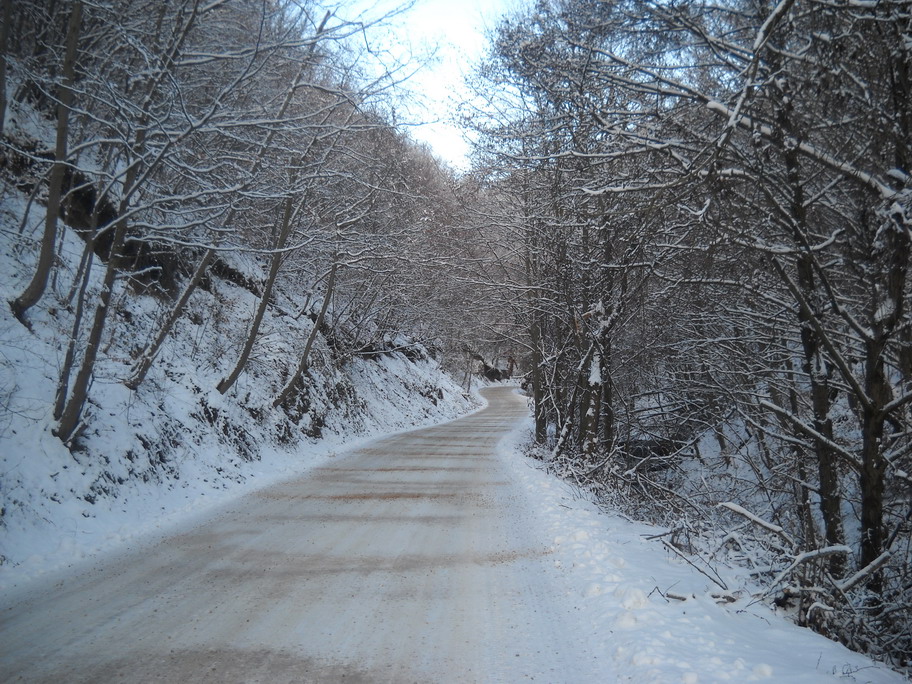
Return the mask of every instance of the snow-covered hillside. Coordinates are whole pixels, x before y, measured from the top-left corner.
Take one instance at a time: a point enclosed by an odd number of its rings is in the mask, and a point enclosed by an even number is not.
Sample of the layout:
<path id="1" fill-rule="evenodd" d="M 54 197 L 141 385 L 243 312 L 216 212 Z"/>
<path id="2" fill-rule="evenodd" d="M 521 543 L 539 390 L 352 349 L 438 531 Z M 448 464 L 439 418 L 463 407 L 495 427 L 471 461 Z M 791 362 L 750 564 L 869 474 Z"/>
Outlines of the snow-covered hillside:
<path id="1" fill-rule="evenodd" d="M 0 364 L 0 584 L 8 584 L 161 525 L 224 496 L 298 472 L 331 455 L 335 446 L 358 438 L 432 423 L 464 413 L 479 403 L 455 384 L 422 346 L 400 335 L 359 356 L 321 332 L 316 335 L 303 395 L 292 409 L 271 408 L 314 325 L 312 310 L 303 310 L 294 283 L 287 281 L 274 292 L 250 363 L 233 388 L 223 396 L 214 388 L 234 364 L 259 298 L 248 284 L 262 281 L 261 261 L 252 256 L 221 253 L 205 287 L 197 288 L 143 384 L 134 392 L 124 385 L 137 356 L 153 334 L 170 301 L 161 293 L 143 289 L 125 273 L 117 280 L 81 435 L 68 448 L 52 434 L 55 391 L 74 320 L 74 297 L 85 242 L 71 229 L 64 231 L 52 283 L 42 301 L 28 313 L 31 331 L 13 317 L 6 303 L 18 295 L 33 272 L 45 210 L 40 201 L 31 203 L 22 233 L 19 227 L 30 200 L 7 165 L 0 192 Z M 97 298 L 104 264 L 95 257 L 86 301 Z"/>

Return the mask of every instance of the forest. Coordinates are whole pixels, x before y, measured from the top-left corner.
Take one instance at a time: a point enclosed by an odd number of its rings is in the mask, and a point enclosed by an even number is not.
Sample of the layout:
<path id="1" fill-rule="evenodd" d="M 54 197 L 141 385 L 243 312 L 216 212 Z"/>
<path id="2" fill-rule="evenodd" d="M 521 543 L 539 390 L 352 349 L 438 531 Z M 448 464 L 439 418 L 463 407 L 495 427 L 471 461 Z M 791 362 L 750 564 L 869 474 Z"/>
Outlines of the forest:
<path id="1" fill-rule="evenodd" d="M 300 429 L 322 375 L 313 370 L 325 339 L 337 364 L 396 350 L 433 357 L 458 378 L 478 364 L 515 369 L 535 415 L 528 452 L 626 516 L 667 526 L 666 546 L 708 574 L 721 561 L 745 565 L 766 589 L 756 597 L 785 609 L 801 624 L 902 668 L 912 652 L 912 319 L 909 309 L 912 216 L 912 3 L 908 0 L 656 0 L 536 0 L 509 14 L 492 30 L 487 54 L 469 79 L 474 95 L 454 113 L 474 142 L 472 170 L 459 174 L 410 137 L 398 111 L 413 66 L 373 51 L 370 34 L 395 18 L 396 10 L 371 22 L 310 0 L 3 1 L 0 40 L 0 199 L 17 207 L 6 260 L 19 270 L 9 310 L 25 328 L 50 315 L 66 321 L 52 406 L 55 436 L 74 452 L 106 417 L 92 405 L 98 367 L 116 358 L 124 391 L 147 392 L 161 355 L 180 326 L 243 317 L 244 335 L 224 341 L 214 387 L 222 395 L 237 393 L 239 377 L 269 366 L 271 380 L 256 411 L 283 415 L 285 430 Z M 247 289 L 257 306 L 242 313 L 192 305 L 217 275 Z M 271 321 L 276 305 L 310 321 L 309 334 L 287 345 Z M 142 295 L 149 336 L 132 333 L 123 302 Z M 66 232 L 79 238 L 78 259 L 61 254 Z"/>

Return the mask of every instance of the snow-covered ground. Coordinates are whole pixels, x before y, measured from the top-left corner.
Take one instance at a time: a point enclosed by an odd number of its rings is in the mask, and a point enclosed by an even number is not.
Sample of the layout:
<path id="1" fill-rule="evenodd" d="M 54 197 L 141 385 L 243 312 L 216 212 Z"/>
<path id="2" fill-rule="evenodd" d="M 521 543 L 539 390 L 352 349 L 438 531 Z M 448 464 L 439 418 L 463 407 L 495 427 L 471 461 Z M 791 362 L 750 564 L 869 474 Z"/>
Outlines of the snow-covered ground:
<path id="1" fill-rule="evenodd" d="M 524 400 L 507 387 L 485 389 L 492 406 L 463 420 L 343 449 L 306 474 L 231 501 L 204 518 L 185 522 L 179 534 L 122 558 L 100 558 L 86 574 L 58 574 L 53 585 L 6 593 L 0 617 L 0 638 L 7 644 L 0 666 L 13 674 L 135 681 L 292 681 L 304 674 L 315 681 L 584 682 L 903 682 L 903 677 L 810 631 L 797 627 L 745 595 L 728 602 L 715 584 L 652 538 L 664 531 L 607 514 L 518 452 L 530 430 Z"/>
<path id="2" fill-rule="evenodd" d="M 541 469 L 541 464 L 518 453 L 533 427 L 529 418 L 500 444 L 500 454 L 525 494 L 524 517 L 550 545 L 558 590 L 567 606 L 577 612 L 579 638 L 611 663 L 614 681 L 695 683 L 731 681 L 808 682 L 904 682 L 905 677 L 808 629 L 801 628 L 746 593 L 723 591 L 720 586 L 662 545 L 661 537 L 667 530 L 637 523 L 602 510 L 576 488 Z M 719 568 L 720 579 L 733 587 L 743 580 L 735 569 Z"/>
<path id="3" fill-rule="evenodd" d="M 249 291 L 213 276 L 208 290 L 198 289 L 144 383 L 135 393 L 122 384 L 131 371 L 131 351 L 151 338 L 164 304 L 154 296 L 132 292 L 119 281 L 87 409 L 88 427 L 77 449 L 69 450 L 53 435 L 52 404 L 74 310 L 66 301 L 83 242 L 69 230 L 63 239 L 64 258 L 43 301 L 29 313 L 31 331 L 14 319 L 5 303 L 15 297 L 30 277 L 34 255 L 17 231 L 26 198 L 10 186 L 0 183 L 0 398 L 0 587 L 14 585 L 137 537 L 167 530 L 173 523 L 229 498 L 304 471 L 330 457 L 340 446 L 375 436 L 450 419 L 473 409 L 479 402 L 457 386 L 417 344 L 406 355 L 396 350 L 370 358 L 338 358 L 321 334 L 317 336 L 308 381 L 308 407 L 295 419 L 270 404 L 281 385 L 283 369 L 293 363 L 312 325 L 307 317 L 292 318 L 282 312 L 292 307 L 295 292 L 280 289 L 275 296 L 280 306 L 269 308 L 253 360 L 232 391 L 223 397 L 214 387 L 232 365 L 257 299 Z M 27 236 L 35 234 L 43 218 L 43 208 L 33 205 Z M 245 265 L 255 278 L 255 263 Z"/>

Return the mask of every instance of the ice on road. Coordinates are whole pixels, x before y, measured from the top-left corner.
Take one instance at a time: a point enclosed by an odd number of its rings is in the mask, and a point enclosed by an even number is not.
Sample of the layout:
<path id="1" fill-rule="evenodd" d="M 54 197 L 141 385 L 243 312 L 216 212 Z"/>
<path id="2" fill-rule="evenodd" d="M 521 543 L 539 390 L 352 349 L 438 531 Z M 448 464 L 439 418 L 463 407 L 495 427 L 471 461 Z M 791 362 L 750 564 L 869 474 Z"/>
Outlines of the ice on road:
<path id="1" fill-rule="evenodd" d="M 508 387 L 486 389 L 488 408 L 458 421 L 382 439 L 332 460 L 300 477 L 238 499 L 201 523 L 157 544 L 6 597 L 0 609 L 0 680 L 36 682 L 564 682 L 568 683 L 766 681 L 775 682 L 894 682 L 904 678 L 824 638 L 791 624 L 747 596 L 730 605 L 718 604 L 708 579 L 649 539 L 657 530 L 602 513 L 564 483 L 533 468 L 510 446 L 529 418 L 525 400 Z M 670 590 L 687 600 L 668 599 Z"/>

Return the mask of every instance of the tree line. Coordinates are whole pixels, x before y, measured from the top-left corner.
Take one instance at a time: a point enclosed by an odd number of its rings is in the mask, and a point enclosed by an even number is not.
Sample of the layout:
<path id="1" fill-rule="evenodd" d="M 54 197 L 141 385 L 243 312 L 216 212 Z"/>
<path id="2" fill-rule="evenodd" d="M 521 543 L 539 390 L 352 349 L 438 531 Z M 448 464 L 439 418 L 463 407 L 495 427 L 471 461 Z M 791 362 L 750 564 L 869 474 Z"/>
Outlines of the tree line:
<path id="1" fill-rule="evenodd" d="M 473 221 L 490 235 L 496 257 L 481 270 L 495 297 L 510 317 L 500 334 L 524 349 L 535 414 L 535 436 L 555 466 L 633 509 L 691 534 L 707 521 L 727 532 L 723 547 L 751 529 L 785 570 L 767 575 L 771 597 L 792 607 L 801 622 L 902 665 L 912 650 L 912 533 L 912 328 L 909 272 L 912 231 L 912 3 L 902 0 L 870 2 L 737 0 L 723 3 L 609 0 L 539 0 L 497 26 L 488 58 L 475 75 L 476 97 L 462 108 L 465 121 L 476 130 L 481 182 Z M 706 485 L 683 495 L 678 487 L 705 457 L 707 434 L 726 462 L 727 486 Z"/>
<path id="2" fill-rule="evenodd" d="M 395 126 L 398 88 L 415 67 L 374 53 L 371 36 L 399 13 L 349 16 L 307 0 L 184 0 L 156 3 L 130 0 L 106 4 L 71 0 L 4 2 L 0 54 L 0 89 L 10 119 L 0 123 L 0 153 L 8 182 L 30 196 L 19 230 L 22 259 L 36 253 L 32 275 L 9 305 L 17 318 L 28 327 L 35 306 L 61 306 L 70 314 L 71 328 L 62 361 L 53 413 L 59 438 L 71 445 L 86 425 L 90 391 L 118 292 L 153 293 L 160 305 L 156 332 L 130 350 L 132 366 L 123 383 L 138 391 L 194 293 L 213 271 L 226 270 L 226 255 L 249 255 L 261 266 L 265 277 L 249 286 L 259 298 L 243 340 L 231 341 L 236 356 L 216 389 L 229 392 L 256 354 L 262 322 L 278 282 L 300 292 L 302 311 L 315 322 L 297 357 L 285 359 L 286 383 L 276 392 L 272 407 L 293 408 L 304 385 L 315 335 L 321 330 L 348 356 L 383 348 L 384 340 L 417 327 L 415 311 L 428 303 L 412 296 L 407 284 L 429 282 L 426 264 L 408 255 L 430 251 L 443 215 L 454 205 L 453 174 Z M 85 242 L 77 273 L 61 273 L 62 233 L 74 230 Z M 29 112 L 37 112 L 53 133 L 53 143 L 29 132 Z M 432 325 L 419 333 L 428 345 L 440 342 Z"/>
<path id="3" fill-rule="evenodd" d="M 229 255 L 251 255 L 263 276 L 244 285 L 258 297 L 242 339 L 233 340 L 218 392 L 229 393 L 265 343 L 261 322 L 278 286 L 300 292 L 300 312 L 313 320 L 312 335 L 279 361 L 285 372 L 269 408 L 294 413 L 304 394 L 317 331 L 349 356 L 374 354 L 408 335 L 442 349 L 453 370 L 498 357 L 518 359 L 533 400 L 535 439 L 551 465 L 629 511 L 669 525 L 671 545 L 680 552 L 741 556 L 769 584 L 768 597 L 794 611 L 799 620 L 852 646 L 904 664 L 912 648 L 912 323 L 908 309 L 912 196 L 912 1 L 740 0 L 718 3 L 633 0 L 539 0 L 498 25 L 461 115 L 477 137 L 475 171 L 459 178 L 395 127 L 397 90 L 411 67 L 377 60 L 371 35 L 389 16 L 347 18 L 310 0 L 0 1 L 0 111 L 42 115 L 51 139 L 29 138 L 27 121 L 0 120 L 0 172 L 28 201 L 19 229 L 19 258 L 34 267 L 9 306 L 26 326 L 39 306 L 66 309 L 68 326 L 53 409 L 58 437 L 72 446 L 89 420 L 91 387 L 113 318 L 117 295 L 155 294 L 159 321 L 148 339 L 136 340 L 122 383 L 139 392 L 190 300 L 211 273 L 231 271 Z M 76 231 L 85 246 L 76 272 L 66 272 L 60 251 L 65 231 Z"/>

